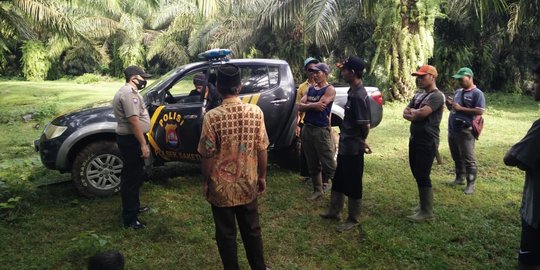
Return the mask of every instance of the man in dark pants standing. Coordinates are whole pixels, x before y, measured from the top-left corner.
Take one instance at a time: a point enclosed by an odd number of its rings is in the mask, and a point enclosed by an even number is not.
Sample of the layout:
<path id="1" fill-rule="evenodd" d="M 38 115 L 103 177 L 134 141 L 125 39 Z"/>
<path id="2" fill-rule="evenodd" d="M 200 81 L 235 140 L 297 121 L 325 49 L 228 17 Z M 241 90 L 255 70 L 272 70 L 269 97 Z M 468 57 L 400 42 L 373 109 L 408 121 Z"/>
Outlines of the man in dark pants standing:
<path id="1" fill-rule="evenodd" d="M 508 166 L 516 166 L 525 172 L 525 183 L 522 197 L 521 214 L 522 225 L 520 249 L 518 259 L 518 270 L 540 270 L 540 118 L 534 122 L 534 123 L 523 139 L 512 147 L 507 153 L 504 158 L 504 163 Z M 540 102 L 540 65 L 534 69 L 535 76 L 534 85 L 534 99 Z"/>
<path id="2" fill-rule="evenodd" d="M 473 79 L 473 73 L 470 68 L 464 67 L 451 77 L 459 79 L 459 83 L 462 88 L 456 91 L 454 98 L 447 96 L 446 100 L 446 104 L 450 112 L 448 124 L 448 139 L 450 151 L 455 164 L 455 179 L 451 184 L 456 185 L 460 185 L 464 184 L 464 177 L 467 181 L 467 185 L 464 191 L 465 194 L 472 194 L 474 191 L 477 172 L 477 168 L 474 150 L 475 146 L 475 138 L 473 134 L 472 125 L 473 118 L 477 115 L 483 115 L 485 108 L 485 99 L 482 91 L 475 86 Z"/>
<path id="3" fill-rule="evenodd" d="M 434 66 L 424 65 L 412 75 L 417 77 L 417 85 L 424 91 L 415 95 L 403 112 L 403 116 L 406 120 L 411 121 L 410 129 L 409 152 L 409 162 L 412 173 L 416 180 L 419 191 L 419 206 L 413 215 L 407 217 L 410 221 L 420 222 L 434 218 L 433 211 L 433 194 L 430 176 L 432 166 L 436 151 L 436 147 L 439 143 L 440 124 L 443 112 L 444 96 L 442 92 L 438 90 L 436 84 L 437 71 Z"/>
<path id="4" fill-rule="evenodd" d="M 345 61 L 337 66 L 341 68 L 341 75 L 350 86 L 348 93 L 344 119 L 340 127 L 339 146 L 337 161 L 337 165 L 332 188 L 330 206 L 327 212 L 320 214 L 320 217 L 339 220 L 343 207 L 345 196 L 348 196 L 348 216 L 345 222 L 337 227 L 337 231 L 341 232 L 350 230 L 359 224 L 360 220 L 360 213 L 362 194 L 362 183 L 364 164 L 364 153 L 372 152 L 366 142 L 370 127 L 370 120 L 369 97 L 363 85 L 363 73 L 365 64 L 363 60 L 356 56 L 351 56 Z"/>
<path id="5" fill-rule="evenodd" d="M 112 105 L 114 110 L 114 114 L 118 124 L 116 129 L 118 146 L 123 158 L 123 166 L 121 176 L 122 214 L 124 226 L 135 229 L 141 229 L 146 226 L 138 220 L 138 213 L 146 212 L 149 208 L 140 206 L 139 195 L 139 189 L 143 182 L 144 176 L 144 159 L 148 158 L 150 153 L 145 134 L 150 130 L 150 119 L 142 97 L 138 92 L 146 86 L 146 78 L 151 76 L 138 66 L 130 66 L 124 71 L 126 84 L 118 90 L 114 97 Z"/>
<path id="6" fill-rule="evenodd" d="M 223 99 L 222 104 L 210 111 L 204 116 L 202 132 L 197 151 L 202 155 L 202 164 L 204 195 L 211 205 L 215 225 L 216 241 L 224 269 L 239 269 L 237 254 L 236 234 L 237 236 L 236 221 L 238 224 L 250 267 L 255 270 L 261 270 L 266 269 L 263 253 L 263 244 L 258 212 L 257 197 L 266 190 L 267 149 L 269 142 L 266 132 L 263 113 L 258 106 L 251 104 L 245 104 L 237 97 L 242 87 L 239 67 L 233 64 L 222 64 L 217 71 L 217 88 Z"/>

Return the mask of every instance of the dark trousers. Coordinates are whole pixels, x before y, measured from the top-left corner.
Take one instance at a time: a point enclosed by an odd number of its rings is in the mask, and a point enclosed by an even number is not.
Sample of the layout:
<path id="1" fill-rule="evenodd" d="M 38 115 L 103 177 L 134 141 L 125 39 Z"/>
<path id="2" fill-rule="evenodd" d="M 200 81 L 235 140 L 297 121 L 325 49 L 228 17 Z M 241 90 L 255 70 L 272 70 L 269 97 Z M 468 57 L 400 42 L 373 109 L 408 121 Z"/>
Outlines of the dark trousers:
<path id="1" fill-rule="evenodd" d="M 302 143 L 300 145 L 300 175 L 304 177 L 308 177 L 310 176 L 307 163 L 306 157 L 304 151 L 304 147 Z M 304 127 L 301 127 L 301 131 L 303 128 Z M 301 140 L 301 138 L 297 138 L 300 140 Z"/>
<path id="2" fill-rule="evenodd" d="M 472 134 L 472 130 L 466 129 L 462 129 L 464 130 L 453 132 L 449 132 L 448 137 L 449 146 L 452 157 L 455 163 L 455 169 L 456 175 L 472 174 L 476 174 L 476 162 L 474 150 L 475 146 L 475 139 Z"/>
<path id="3" fill-rule="evenodd" d="M 144 179 L 144 160 L 141 156 L 142 154 L 138 140 L 132 135 L 117 135 L 117 143 L 123 159 L 123 166 L 121 174 L 121 191 L 120 189 L 122 200 L 122 215 L 124 224 L 129 224 L 137 219 L 138 211 L 140 206 L 139 195 L 139 191 Z"/>
<path id="4" fill-rule="evenodd" d="M 363 189 L 362 184 L 364 165 L 364 153 L 356 155 L 337 155 L 337 166 L 332 187 L 332 191 L 335 191 L 344 194 L 349 197 L 355 199 L 361 199 Z"/>
<path id="5" fill-rule="evenodd" d="M 522 226 L 521 237 L 520 250 L 518 258 L 519 262 L 526 265 L 531 266 L 540 266 L 540 228 L 535 228 L 529 225 L 526 221 L 522 219 Z"/>
<path id="6" fill-rule="evenodd" d="M 436 147 L 435 143 L 431 144 L 423 144 L 415 143 L 412 139 L 409 143 L 409 162 L 412 173 L 416 180 L 418 187 L 432 187 L 430 176 L 431 170 L 435 155 L 436 151 Z"/>
<path id="7" fill-rule="evenodd" d="M 235 270 L 240 269 L 238 264 L 236 235 L 237 237 L 236 220 L 238 224 L 249 264 L 252 270 L 266 269 L 263 253 L 263 244 L 259 219 L 257 200 L 245 205 L 230 207 L 219 207 L 212 205 L 212 210 L 215 226 L 215 232 L 216 240 L 221 259 L 225 270 Z"/>

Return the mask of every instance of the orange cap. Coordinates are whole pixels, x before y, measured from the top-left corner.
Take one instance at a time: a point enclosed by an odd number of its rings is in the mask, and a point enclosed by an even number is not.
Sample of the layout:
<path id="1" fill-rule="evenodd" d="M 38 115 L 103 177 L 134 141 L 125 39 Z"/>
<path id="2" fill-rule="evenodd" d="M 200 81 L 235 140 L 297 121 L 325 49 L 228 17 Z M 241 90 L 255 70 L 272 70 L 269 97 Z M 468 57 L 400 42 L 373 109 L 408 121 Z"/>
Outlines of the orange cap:
<path id="1" fill-rule="evenodd" d="M 413 76 L 422 76 L 428 74 L 433 75 L 431 76 L 437 77 L 438 75 L 436 68 L 430 65 L 424 65 L 420 67 L 416 72 L 412 73 Z"/>

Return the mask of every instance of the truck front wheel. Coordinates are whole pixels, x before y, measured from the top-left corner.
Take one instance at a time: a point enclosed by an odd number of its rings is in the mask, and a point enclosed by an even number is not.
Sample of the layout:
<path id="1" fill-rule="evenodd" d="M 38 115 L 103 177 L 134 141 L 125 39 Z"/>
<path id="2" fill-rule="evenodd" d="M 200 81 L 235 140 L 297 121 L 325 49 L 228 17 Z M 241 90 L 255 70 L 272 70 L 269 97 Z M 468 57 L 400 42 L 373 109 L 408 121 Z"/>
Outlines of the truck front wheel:
<path id="1" fill-rule="evenodd" d="M 112 195 L 116 193 L 120 190 L 120 179 L 123 163 L 120 152 L 116 143 L 112 141 L 98 141 L 85 146 L 77 155 L 72 166 L 72 179 L 75 186 L 80 193 L 88 197 L 103 197 Z"/>

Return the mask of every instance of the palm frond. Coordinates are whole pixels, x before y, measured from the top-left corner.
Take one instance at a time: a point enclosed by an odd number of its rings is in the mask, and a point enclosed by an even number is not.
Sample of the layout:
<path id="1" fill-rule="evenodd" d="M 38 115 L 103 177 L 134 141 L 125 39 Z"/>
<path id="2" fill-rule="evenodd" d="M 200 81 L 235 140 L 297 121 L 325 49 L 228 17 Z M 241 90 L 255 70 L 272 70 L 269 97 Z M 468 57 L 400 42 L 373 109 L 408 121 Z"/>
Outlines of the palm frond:
<path id="1" fill-rule="evenodd" d="M 191 55 L 196 55 L 201 52 L 209 48 L 210 43 L 212 38 L 214 37 L 216 32 L 218 31 L 221 24 L 218 20 L 211 20 L 204 24 L 195 25 L 193 30 L 189 38 L 188 45 L 188 53 Z"/>
<path id="2" fill-rule="evenodd" d="M 70 39 L 66 37 L 59 35 L 55 35 L 48 40 L 47 48 L 47 52 L 49 59 L 58 59 L 63 52 L 68 49 L 71 45 Z"/>
<path id="3" fill-rule="evenodd" d="M 119 22 L 106 17 L 99 17 L 90 16 L 86 17 L 83 17 L 74 21 L 74 26 L 77 32 L 84 36 L 89 38 L 100 39 L 110 36 L 116 32 L 119 28 Z"/>
<path id="4" fill-rule="evenodd" d="M 182 0 L 173 1 L 164 6 L 162 6 L 152 19 L 150 24 L 152 28 L 156 29 L 160 29 L 168 27 L 172 22 L 180 17 L 184 17 L 188 19 L 193 19 L 193 17 L 196 13 L 196 6 L 190 3 L 186 3 L 186 2 Z M 185 24 L 188 24 L 187 20 Z"/>
<path id="5" fill-rule="evenodd" d="M 65 35 L 69 35 L 73 34 L 72 22 L 69 17 L 65 16 L 64 12 L 65 10 L 56 1 L 34 0 L 13 0 L 13 5 L 18 9 L 26 16 L 37 24 L 40 24 Z"/>
<path id="6" fill-rule="evenodd" d="M 339 18 L 337 1 L 333 0 L 313 0 L 307 7 L 307 18 L 309 18 L 305 31 L 308 33 L 309 37 L 315 44 L 326 47 L 339 31 Z"/>
<path id="7" fill-rule="evenodd" d="M 15 34 L 15 33 L 23 39 L 35 39 L 37 35 L 33 30 L 30 23 L 24 18 L 22 16 L 20 11 L 14 8 L 5 9 L 5 6 L 0 6 L 0 23 L 1 28 L 0 32 L 4 32 L 7 36 L 8 33 Z"/>

